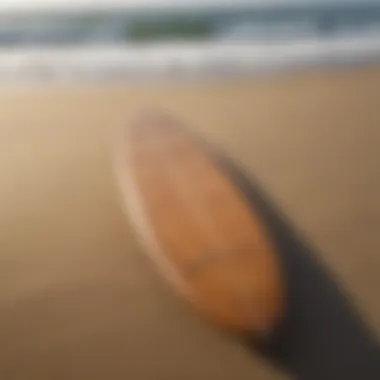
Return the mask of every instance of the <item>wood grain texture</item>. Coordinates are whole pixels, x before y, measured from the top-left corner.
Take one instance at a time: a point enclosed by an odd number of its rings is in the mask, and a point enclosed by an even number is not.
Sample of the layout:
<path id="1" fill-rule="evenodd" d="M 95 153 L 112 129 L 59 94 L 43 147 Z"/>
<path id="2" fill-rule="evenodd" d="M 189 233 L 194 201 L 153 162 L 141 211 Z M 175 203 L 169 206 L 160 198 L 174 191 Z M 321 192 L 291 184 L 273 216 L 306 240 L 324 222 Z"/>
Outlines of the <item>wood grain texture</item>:
<path id="1" fill-rule="evenodd" d="M 211 154 L 200 141 L 178 126 L 176 121 L 164 115 L 156 114 L 141 119 L 133 124 L 122 139 L 119 151 L 118 174 L 124 189 L 123 195 L 127 210 L 141 237 L 147 251 L 161 267 L 164 273 L 208 319 L 221 326 L 240 332 L 250 331 L 262 335 L 269 333 L 279 321 L 284 311 L 284 289 L 280 270 L 272 244 L 261 221 L 246 204 L 240 193 L 224 172 L 216 164 Z"/>

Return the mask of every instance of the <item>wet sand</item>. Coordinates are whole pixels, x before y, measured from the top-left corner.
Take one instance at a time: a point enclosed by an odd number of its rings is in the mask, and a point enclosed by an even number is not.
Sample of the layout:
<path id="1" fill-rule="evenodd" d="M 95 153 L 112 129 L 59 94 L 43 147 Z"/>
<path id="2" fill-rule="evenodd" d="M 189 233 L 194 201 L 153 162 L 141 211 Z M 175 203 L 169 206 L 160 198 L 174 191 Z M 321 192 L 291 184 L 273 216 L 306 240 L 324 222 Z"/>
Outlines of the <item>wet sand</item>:
<path id="1" fill-rule="evenodd" d="M 134 111 L 146 106 L 160 106 L 185 120 L 200 133 L 223 148 L 257 179 L 276 203 L 320 251 L 321 257 L 353 296 L 367 321 L 380 333 L 380 306 L 377 293 L 380 283 L 380 171 L 378 166 L 380 161 L 380 68 L 332 70 L 221 84 L 84 87 L 4 92 L 0 96 L 0 172 L 2 176 L 0 184 L 0 377 L 5 380 L 86 379 L 267 379 L 283 378 L 236 342 L 208 326 L 183 303 L 158 276 L 150 262 L 138 249 L 121 209 L 112 169 L 112 145 L 116 130 L 128 122 Z"/>

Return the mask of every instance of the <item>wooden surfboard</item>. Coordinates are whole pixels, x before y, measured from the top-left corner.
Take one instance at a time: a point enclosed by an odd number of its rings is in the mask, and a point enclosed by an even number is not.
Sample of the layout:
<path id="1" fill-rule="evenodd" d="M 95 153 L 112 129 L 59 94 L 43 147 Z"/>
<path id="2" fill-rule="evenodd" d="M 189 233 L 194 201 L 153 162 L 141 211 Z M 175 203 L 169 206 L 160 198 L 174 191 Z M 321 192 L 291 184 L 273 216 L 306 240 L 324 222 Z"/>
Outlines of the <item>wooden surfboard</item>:
<path id="1" fill-rule="evenodd" d="M 245 200 L 228 176 L 216 163 L 215 157 L 205 144 L 178 125 L 176 121 L 164 114 L 144 115 L 124 131 L 118 145 L 117 176 L 121 185 L 123 201 L 131 221 L 140 237 L 146 251 L 173 285 L 184 294 L 201 313 L 216 324 L 237 332 L 251 332 L 261 335 L 269 334 L 284 314 L 284 295 L 281 271 L 272 243 L 262 222 Z"/>

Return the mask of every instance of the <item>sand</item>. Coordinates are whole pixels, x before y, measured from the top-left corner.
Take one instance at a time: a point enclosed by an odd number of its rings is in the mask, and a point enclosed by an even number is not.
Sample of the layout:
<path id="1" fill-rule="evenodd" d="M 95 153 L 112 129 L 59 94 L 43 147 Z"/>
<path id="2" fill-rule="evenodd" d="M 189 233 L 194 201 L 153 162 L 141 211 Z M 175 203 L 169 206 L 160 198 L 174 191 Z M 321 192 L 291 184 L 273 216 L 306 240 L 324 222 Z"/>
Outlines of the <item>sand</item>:
<path id="1" fill-rule="evenodd" d="M 319 250 L 322 258 L 353 295 L 364 317 L 380 333 L 380 307 L 377 290 L 380 286 L 380 169 L 380 69 L 376 67 L 351 69 L 331 70 L 214 84 L 105 86 L 53 88 L 4 91 L 0 96 L 0 209 L 0 376 L 1 380 L 120 379 L 279 379 L 284 378 L 244 349 L 239 343 L 207 325 L 182 302 L 160 278 L 151 264 L 139 250 L 121 208 L 112 171 L 112 146 L 115 132 L 126 124 L 135 111 L 146 106 L 163 107 L 186 121 L 203 135 L 223 148 L 256 178 L 279 206 Z"/>

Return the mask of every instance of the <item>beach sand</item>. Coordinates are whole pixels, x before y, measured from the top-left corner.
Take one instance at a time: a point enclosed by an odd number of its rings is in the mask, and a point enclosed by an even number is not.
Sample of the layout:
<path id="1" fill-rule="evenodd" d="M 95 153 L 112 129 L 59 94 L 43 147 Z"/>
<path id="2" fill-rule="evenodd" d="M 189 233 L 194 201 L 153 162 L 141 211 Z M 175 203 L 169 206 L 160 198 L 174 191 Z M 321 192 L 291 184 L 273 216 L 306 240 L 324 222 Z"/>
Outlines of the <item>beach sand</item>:
<path id="1" fill-rule="evenodd" d="M 380 103 L 380 69 L 376 67 L 322 70 L 225 83 L 115 86 L 82 86 L 4 91 L 0 96 L 0 247 L 0 376 L 2 380 L 193 379 L 279 379 L 283 377 L 242 347 L 238 342 L 207 325 L 158 276 L 152 264 L 139 250 L 120 206 L 119 194 L 112 171 L 112 149 L 116 131 L 126 125 L 136 110 L 146 107 L 160 107 L 171 112 L 234 157 L 264 188 L 272 199 L 319 250 L 321 257 L 353 296 L 368 323 L 380 333 L 380 307 L 377 290 L 380 286 Z"/>

